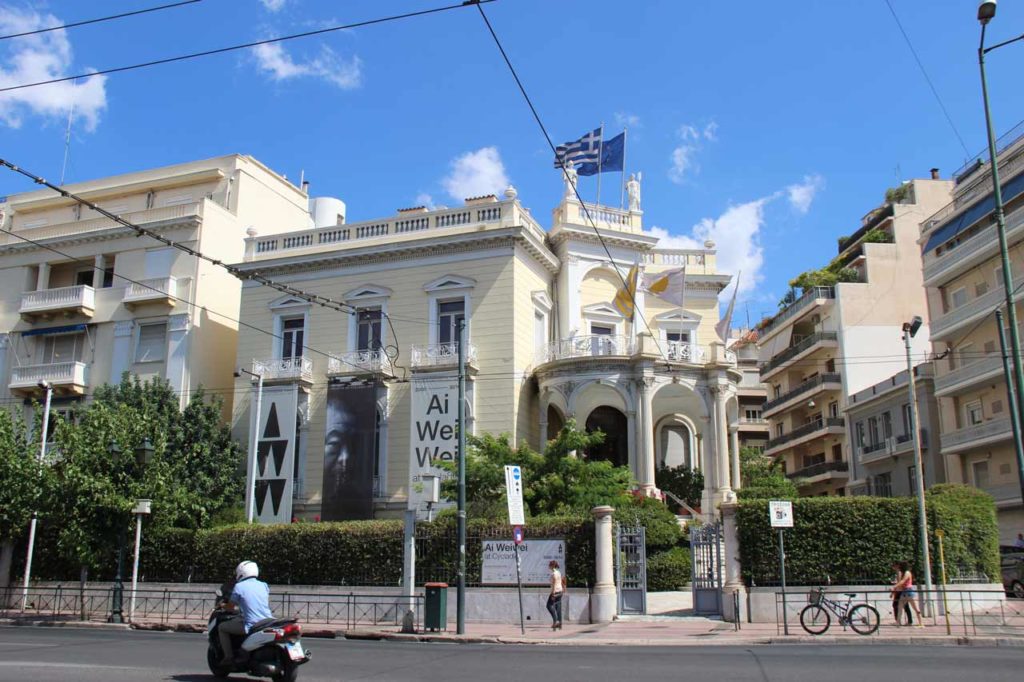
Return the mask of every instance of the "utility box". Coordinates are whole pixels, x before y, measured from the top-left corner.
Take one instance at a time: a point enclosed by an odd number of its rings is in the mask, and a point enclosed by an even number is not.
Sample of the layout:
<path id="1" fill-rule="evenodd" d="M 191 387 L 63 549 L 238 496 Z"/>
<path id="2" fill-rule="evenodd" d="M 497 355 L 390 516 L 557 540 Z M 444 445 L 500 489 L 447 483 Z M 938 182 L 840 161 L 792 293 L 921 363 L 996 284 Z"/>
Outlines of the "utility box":
<path id="1" fill-rule="evenodd" d="M 447 607 L 448 583 L 425 583 L 424 629 L 430 631 L 441 631 L 446 630 L 447 618 Z"/>

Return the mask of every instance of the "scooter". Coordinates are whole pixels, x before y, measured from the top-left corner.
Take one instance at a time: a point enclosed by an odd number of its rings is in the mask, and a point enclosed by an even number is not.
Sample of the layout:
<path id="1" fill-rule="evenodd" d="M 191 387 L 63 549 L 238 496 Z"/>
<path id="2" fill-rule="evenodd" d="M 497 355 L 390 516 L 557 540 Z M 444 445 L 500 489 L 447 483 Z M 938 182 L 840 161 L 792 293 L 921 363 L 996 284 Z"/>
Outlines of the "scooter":
<path id="1" fill-rule="evenodd" d="M 301 628 L 296 619 L 265 619 L 254 624 L 247 636 L 232 636 L 234 663 L 230 666 L 222 664 L 223 656 L 219 636 L 219 624 L 230 619 L 242 617 L 237 611 L 227 608 L 228 599 L 223 588 L 216 592 L 217 600 L 208 622 L 208 641 L 207 662 L 212 675 L 223 678 L 234 672 L 243 673 L 259 677 L 269 677 L 275 682 L 296 682 L 299 666 L 311 660 L 311 652 L 304 649 L 301 643 Z"/>

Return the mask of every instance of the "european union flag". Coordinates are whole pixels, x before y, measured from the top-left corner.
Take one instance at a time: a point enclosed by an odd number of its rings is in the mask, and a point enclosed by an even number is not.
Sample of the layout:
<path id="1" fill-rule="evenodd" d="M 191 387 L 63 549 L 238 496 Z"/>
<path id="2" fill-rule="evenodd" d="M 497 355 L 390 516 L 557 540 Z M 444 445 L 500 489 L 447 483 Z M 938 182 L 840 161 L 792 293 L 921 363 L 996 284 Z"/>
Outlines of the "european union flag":
<path id="1" fill-rule="evenodd" d="M 578 166 L 577 173 L 581 176 L 589 176 L 604 172 L 623 171 L 624 155 L 625 133 L 620 133 L 619 135 L 603 143 L 601 147 L 600 163 L 594 162 L 584 163 Z"/>

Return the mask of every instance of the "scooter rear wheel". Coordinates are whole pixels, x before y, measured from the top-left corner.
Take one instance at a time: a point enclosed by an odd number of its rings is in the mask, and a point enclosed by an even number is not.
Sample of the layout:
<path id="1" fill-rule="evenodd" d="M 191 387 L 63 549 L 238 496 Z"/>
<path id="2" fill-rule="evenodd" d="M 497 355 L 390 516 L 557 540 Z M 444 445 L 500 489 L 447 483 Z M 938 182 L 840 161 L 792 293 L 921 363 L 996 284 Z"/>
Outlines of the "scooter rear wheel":
<path id="1" fill-rule="evenodd" d="M 273 677 L 273 682 L 296 682 L 297 678 L 298 668 L 300 666 L 289 660 L 281 662 L 282 672 Z"/>
<path id="2" fill-rule="evenodd" d="M 222 664 L 220 653 L 212 643 L 208 645 L 207 657 L 207 661 L 210 672 L 216 677 L 221 678 L 227 678 L 232 670 Z"/>

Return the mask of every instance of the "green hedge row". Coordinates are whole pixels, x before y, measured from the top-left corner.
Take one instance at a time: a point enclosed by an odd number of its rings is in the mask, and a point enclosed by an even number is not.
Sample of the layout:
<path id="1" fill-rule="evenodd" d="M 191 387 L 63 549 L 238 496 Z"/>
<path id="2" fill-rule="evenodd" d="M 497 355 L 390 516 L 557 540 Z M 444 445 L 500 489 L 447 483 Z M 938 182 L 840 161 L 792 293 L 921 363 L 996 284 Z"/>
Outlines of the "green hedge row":
<path id="1" fill-rule="evenodd" d="M 652 591 L 671 591 L 682 590 L 686 584 L 690 582 L 692 577 L 691 562 L 691 554 L 689 548 L 675 547 L 669 550 L 649 556 L 647 562 L 647 590 Z"/>
<path id="2" fill-rule="evenodd" d="M 794 585 L 817 585 L 829 580 L 834 584 L 883 583 L 890 581 L 893 561 L 904 560 L 912 562 L 919 582 L 923 582 L 918 545 L 918 514 L 916 498 L 830 497 L 794 499 L 794 528 L 785 531 L 786 567 L 787 583 Z M 934 530 L 941 527 L 945 531 L 944 548 L 948 578 L 999 580 L 998 533 L 994 502 L 988 494 L 966 486 L 940 485 L 928 490 L 927 497 L 933 577 L 939 579 L 939 553 Z M 778 533 L 769 526 L 768 500 L 741 501 L 737 514 L 742 572 L 747 585 L 773 585 L 779 582 L 778 553 Z"/>

